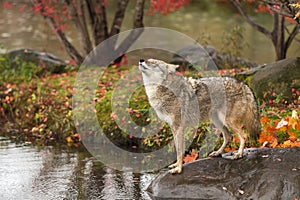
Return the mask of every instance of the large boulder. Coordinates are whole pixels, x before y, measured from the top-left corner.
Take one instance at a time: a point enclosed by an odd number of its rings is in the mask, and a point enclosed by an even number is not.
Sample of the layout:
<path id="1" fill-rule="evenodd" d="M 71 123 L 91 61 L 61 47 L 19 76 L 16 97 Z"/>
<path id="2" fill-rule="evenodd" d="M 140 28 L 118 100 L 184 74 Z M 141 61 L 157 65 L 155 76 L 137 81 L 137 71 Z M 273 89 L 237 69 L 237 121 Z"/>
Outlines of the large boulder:
<path id="1" fill-rule="evenodd" d="M 7 53 L 8 58 L 13 61 L 12 62 L 12 63 L 23 62 L 28 62 L 33 63 L 37 66 L 42 67 L 47 71 L 54 73 L 60 73 L 65 72 L 65 68 L 67 64 L 65 61 L 52 54 L 43 52 L 41 52 L 31 49 L 16 49 L 18 50 L 13 50 Z"/>
<path id="2" fill-rule="evenodd" d="M 289 148 L 285 149 L 252 149 L 248 151 L 247 155 L 241 159 L 233 160 L 222 158 L 209 158 L 185 164 L 182 173 L 173 175 L 167 172 L 160 175 L 154 180 L 147 190 L 150 196 L 154 199 L 201 199 L 205 200 L 216 199 L 214 200 L 250 199 L 268 200 L 273 199 L 300 199 L 300 148 Z"/>
<path id="3" fill-rule="evenodd" d="M 296 58 L 290 58 L 278 61 L 274 63 L 258 67 L 238 74 L 236 77 L 247 82 L 254 92 L 256 97 L 263 98 L 263 96 L 267 91 L 271 91 L 287 99 L 292 99 L 292 95 L 291 91 L 293 87 L 296 91 L 300 89 L 300 57 Z"/>
<path id="4" fill-rule="evenodd" d="M 192 45 L 181 49 L 174 54 L 172 60 L 169 62 L 175 64 L 179 64 L 182 66 L 188 66 L 189 62 L 194 64 L 197 65 L 201 66 L 201 69 L 206 70 L 214 70 L 228 68 L 238 68 L 243 67 L 248 68 L 252 68 L 257 66 L 256 64 L 239 57 L 236 57 L 232 55 L 223 53 L 218 51 L 212 46 L 204 46 L 202 47 L 198 45 Z"/>

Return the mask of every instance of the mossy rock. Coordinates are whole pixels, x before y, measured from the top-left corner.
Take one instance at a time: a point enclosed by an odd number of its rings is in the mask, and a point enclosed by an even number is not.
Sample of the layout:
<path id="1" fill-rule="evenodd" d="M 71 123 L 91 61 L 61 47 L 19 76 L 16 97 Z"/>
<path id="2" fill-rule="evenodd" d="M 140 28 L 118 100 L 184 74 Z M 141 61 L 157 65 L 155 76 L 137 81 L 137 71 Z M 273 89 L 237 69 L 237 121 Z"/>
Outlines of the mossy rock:
<path id="1" fill-rule="evenodd" d="M 292 100 L 292 93 L 291 91 L 293 87 L 296 91 L 300 89 L 300 57 L 296 58 L 290 58 L 278 61 L 274 63 L 259 67 L 253 69 L 236 75 L 237 78 L 245 82 L 251 87 L 257 98 L 262 99 L 264 94 L 268 91 L 274 92 L 284 98 L 288 100 Z"/>
<path id="2" fill-rule="evenodd" d="M 193 61 L 193 64 L 201 66 L 201 69 L 207 70 L 226 69 L 230 67 L 235 68 L 253 68 L 258 65 L 242 58 L 233 56 L 234 55 L 224 53 L 217 50 L 212 46 L 204 46 L 202 47 L 198 45 L 192 45 L 181 49 L 174 54 L 172 59 L 171 59 L 170 63 L 177 64 L 181 65 L 179 71 L 183 71 L 187 69 L 186 67 L 191 67 L 189 62 Z"/>
<path id="3" fill-rule="evenodd" d="M 13 66 L 15 65 L 19 65 L 18 62 L 23 62 L 32 63 L 34 64 L 38 67 L 44 67 L 44 71 L 45 70 L 52 73 L 61 73 L 66 72 L 66 69 L 67 63 L 63 60 L 54 55 L 49 53 L 41 52 L 31 49 L 16 49 L 18 50 L 14 50 L 7 53 L 8 57 L 12 62 Z"/>

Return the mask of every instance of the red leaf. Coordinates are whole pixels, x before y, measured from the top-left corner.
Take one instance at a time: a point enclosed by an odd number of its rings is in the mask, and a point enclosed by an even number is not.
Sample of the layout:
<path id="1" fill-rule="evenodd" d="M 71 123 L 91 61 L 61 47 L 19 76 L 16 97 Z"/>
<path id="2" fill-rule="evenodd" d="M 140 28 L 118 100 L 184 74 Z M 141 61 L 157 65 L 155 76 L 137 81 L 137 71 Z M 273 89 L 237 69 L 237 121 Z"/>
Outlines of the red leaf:
<path id="1" fill-rule="evenodd" d="M 60 26 L 60 30 L 63 31 L 67 30 L 66 29 L 66 25 L 65 24 L 61 24 Z"/>
<path id="2" fill-rule="evenodd" d="M 73 60 L 71 60 L 73 59 L 69 60 L 69 64 L 73 66 L 75 66 L 77 63 Z"/>
<path id="3" fill-rule="evenodd" d="M 39 4 L 35 4 L 33 8 L 33 11 L 37 14 L 39 14 L 42 8 L 42 3 L 37 3 Z"/>
<path id="4" fill-rule="evenodd" d="M 4 3 L 4 7 L 5 9 L 9 8 L 13 8 L 13 3 L 4 2 L 6 3 Z"/>
<path id="5" fill-rule="evenodd" d="M 23 12 L 25 10 L 26 4 L 23 4 L 19 10 L 21 12 Z"/>

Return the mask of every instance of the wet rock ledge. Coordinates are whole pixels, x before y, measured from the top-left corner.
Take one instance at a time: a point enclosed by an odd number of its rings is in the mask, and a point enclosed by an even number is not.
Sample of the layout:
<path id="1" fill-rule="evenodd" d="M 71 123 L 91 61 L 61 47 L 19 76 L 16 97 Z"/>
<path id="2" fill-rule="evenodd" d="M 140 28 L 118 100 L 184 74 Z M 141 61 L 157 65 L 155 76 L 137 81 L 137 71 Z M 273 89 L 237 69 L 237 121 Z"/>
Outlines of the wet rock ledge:
<path id="1" fill-rule="evenodd" d="M 152 183 L 147 190 L 150 196 L 154 199 L 202 199 L 208 200 L 214 199 L 218 200 L 231 199 L 263 200 L 280 199 L 300 199 L 300 148 L 287 148 L 285 149 L 246 149 L 247 155 L 238 160 L 232 160 L 219 157 L 215 158 L 209 158 L 186 164 L 183 169 L 183 173 L 174 175 L 167 173 L 159 175 Z M 224 154 L 223 157 L 230 158 L 230 154 Z"/>

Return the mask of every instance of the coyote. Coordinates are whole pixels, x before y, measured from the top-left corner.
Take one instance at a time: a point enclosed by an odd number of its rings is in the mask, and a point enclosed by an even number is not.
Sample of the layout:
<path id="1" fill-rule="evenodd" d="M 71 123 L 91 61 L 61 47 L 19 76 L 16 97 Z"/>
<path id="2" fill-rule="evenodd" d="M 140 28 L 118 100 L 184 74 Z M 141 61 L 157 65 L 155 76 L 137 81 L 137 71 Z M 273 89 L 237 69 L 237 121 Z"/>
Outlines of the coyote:
<path id="1" fill-rule="evenodd" d="M 233 155 L 233 159 L 237 159 L 242 157 L 245 144 L 249 134 L 252 138 L 257 139 L 261 129 L 258 108 L 255 98 L 250 88 L 245 84 L 233 78 L 227 77 L 213 77 L 196 79 L 192 78 L 186 78 L 176 72 L 177 65 L 169 64 L 159 60 L 151 59 L 145 60 L 141 59 L 139 63 L 139 68 L 142 73 L 143 81 L 148 99 L 150 104 L 154 109 L 158 117 L 163 121 L 167 122 L 171 128 L 174 138 L 177 157 L 177 162 L 169 166 L 171 173 L 181 173 L 185 143 L 185 135 L 186 131 L 195 126 L 200 122 L 206 120 L 210 120 L 215 127 L 221 131 L 224 139 L 223 143 L 219 149 L 211 153 L 210 156 L 219 156 L 222 152 L 231 138 L 230 130 L 236 133 L 240 140 L 240 145 L 237 153 Z"/>

